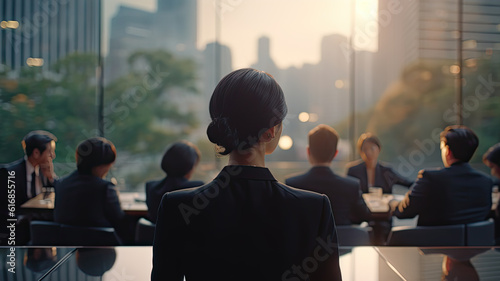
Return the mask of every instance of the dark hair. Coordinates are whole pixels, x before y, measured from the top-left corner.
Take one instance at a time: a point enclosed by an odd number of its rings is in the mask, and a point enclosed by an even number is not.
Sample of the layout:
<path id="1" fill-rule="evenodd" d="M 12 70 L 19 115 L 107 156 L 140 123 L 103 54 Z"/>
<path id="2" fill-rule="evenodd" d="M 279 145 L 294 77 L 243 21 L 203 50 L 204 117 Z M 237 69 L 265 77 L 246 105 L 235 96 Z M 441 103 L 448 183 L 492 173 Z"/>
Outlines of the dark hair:
<path id="1" fill-rule="evenodd" d="M 201 157 L 201 154 L 199 150 L 193 143 L 186 141 L 180 141 L 172 144 L 166 151 L 163 156 L 161 163 L 161 167 L 164 172 L 169 176 L 185 176 L 198 162 Z"/>
<path id="2" fill-rule="evenodd" d="M 497 165 L 500 166 L 500 143 L 497 143 L 488 149 L 488 150 L 483 156 L 483 162 L 487 164 L 487 162 L 489 162 Z"/>
<path id="3" fill-rule="evenodd" d="M 360 153 L 362 148 L 362 147 L 365 142 L 370 142 L 376 145 L 381 149 L 381 143 L 379 139 L 373 134 L 368 132 L 369 133 L 363 133 L 358 139 L 357 144 L 357 148 Z"/>
<path id="4" fill-rule="evenodd" d="M 283 121 L 287 113 L 287 107 L 282 89 L 272 76 L 265 72 L 249 68 L 234 71 L 225 76 L 218 84 L 215 89 L 211 98 L 209 110 L 212 121 L 207 129 L 208 140 L 225 149 L 219 154 L 226 155 L 237 149 L 245 150 L 257 143 L 262 133 Z"/>
<path id="5" fill-rule="evenodd" d="M 309 151 L 316 161 L 323 162 L 327 162 L 331 161 L 334 157 L 337 150 L 337 147 L 339 136 L 335 129 L 329 126 L 321 124 L 311 130 L 308 135 L 309 141 Z"/>
<path id="6" fill-rule="evenodd" d="M 112 142 L 104 138 L 100 137 L 95 137 L 86 140 L 80 143 L 77 148 L 76 153 L 77 168 L 80 173 L 87 174 L 91 174 L 93 168 L 102 165 L 109 164 L 114 162 L 116 158 L 116 149 Z"/>
<path id="7" fill-rule="evenodd" d="M 25 152 L 27 156 L 31 156 L 35 148 L 39 150 L 41 154 L 42 153 L 43 153 L 47 147 L 47 143 L 49 143 L 52 141 L 57 141 L 57 139 L 52 133 L 42 130 L 35 130 L 37 131 L 32 131 L 25 136 L 22 141 L 22 145 Z"/>
<path id="8" fill-rule="evenodd" d="M 447 126 L 444 131 L 441 132 L 440 136 L 440 140 L 444 142 L 449 148 L 452 153 L 454 158 L 464 162 L 468 162 L 472 157 L 474 153 L 478 146 L 479 142 L 477 135 L 470 129 L 468 127 L 460 125 Z"/>

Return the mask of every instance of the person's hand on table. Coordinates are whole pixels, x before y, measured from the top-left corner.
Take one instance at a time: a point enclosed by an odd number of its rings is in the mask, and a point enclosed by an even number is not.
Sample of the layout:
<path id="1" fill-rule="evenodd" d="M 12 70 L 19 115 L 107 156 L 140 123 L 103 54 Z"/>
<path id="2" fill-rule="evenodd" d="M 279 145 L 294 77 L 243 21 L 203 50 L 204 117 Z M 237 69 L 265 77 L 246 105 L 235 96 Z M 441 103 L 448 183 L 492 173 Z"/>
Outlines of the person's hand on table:
<path id="1" fill-rule="evenodd" d="M 392 214 L 400 203 L 401 202 L 395 199 L 393 199 L 389 201 L 389 212 Z"/>
<path id="2" fill-rule="evenodd" d="M 40 164 L 40 170 L 43 175 L 47 178 L 50 183 L 53 183 L 55 178 L 56 178 L 56 175 L 54 171 L 52 160 L 49 160 L 45 162 Z"/>

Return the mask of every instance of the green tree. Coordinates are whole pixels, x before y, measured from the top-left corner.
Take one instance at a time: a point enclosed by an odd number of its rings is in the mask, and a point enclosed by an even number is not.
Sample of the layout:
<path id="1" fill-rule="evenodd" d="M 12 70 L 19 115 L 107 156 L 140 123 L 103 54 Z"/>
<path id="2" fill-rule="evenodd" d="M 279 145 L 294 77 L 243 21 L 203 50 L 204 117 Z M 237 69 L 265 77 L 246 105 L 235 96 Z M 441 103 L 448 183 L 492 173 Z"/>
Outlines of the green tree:
<path id="1" fill-rule="evenodd" d="M 0 69 L 0 149 L 0 163 L 10 162 L 21 157 L 23 153 L 21 145 L 21 138 L 31 130 L 43 129 L 54 133 L 58 138 L 56 153 L 56 173 L 62 176 L 75 168 L 74 154 L 77 144 L 84 139 L 98 135 L 97 126 L 97 79 L 96 74 L 97 56 L 93 54 L 74 53 L 67 56 L 46 69 L 38 67 L 24 67 L 18 72 L 12 72 L 4 67 Z M 120 153 L 145 156 L 162 152 L 165 146 L 172 141 L 185 137 L 198 124 L 193 111 L 188 107 L 183 107 L 182 101 L 192 93 L 197 93 L 195 85 L 196 78 L 194 62 L 188 59 L 179 59 L 165 51 L 139 51 L 130 56 L 129 61 L 131 71 L 113 82 L 105 88 L 104 114 L 105 136 L 114 142 Z"/>
<path id="2" fill-rule="evenodd" d="M 131 55 L 128 61 L 131 71 L 126 75 L 117 79 L 105 88 L 105 95 L 104 122 L 106 137 L 110 138 L 120 150 L 125 150 L 132 153 L 158 153 L 163 150 L 167 144 L 175 140 L 183 138 L 189 134 L 198 124 L 195 113 L 186 106 L 188 103 L 184 101 L 189 98 L 189 94 L 198 93 L 195 86 L 196 78 L 196 64 L 190 59 L 179 59 L 165 51 L 159 50 L 157 51 L 140 51 Z"/>
<path id="3" fill-rule="evenodd" d="M 0 110 L 2 118 L 1 143 L 0 152 L 2 156 L 0 162 L 9 162 L 21 157 L 23 153 L 20 143 L 23 136 L 31 130 L 43 129 L 50 131 L 56 135 L 59 140 L 56 152 L 58 156 L 55 162 L 73 162 L 74 149 L 77 142 L 85 138 L 96 126 L 95 93 L 95 78 L 96 56 L 92 54 L 84 54 L 74 53 L 50 66 L 50 72 L 40 67 L 24 67 L 17 73 L 7 72 L 1 76 L 0 92 L 2 105 Z"/>

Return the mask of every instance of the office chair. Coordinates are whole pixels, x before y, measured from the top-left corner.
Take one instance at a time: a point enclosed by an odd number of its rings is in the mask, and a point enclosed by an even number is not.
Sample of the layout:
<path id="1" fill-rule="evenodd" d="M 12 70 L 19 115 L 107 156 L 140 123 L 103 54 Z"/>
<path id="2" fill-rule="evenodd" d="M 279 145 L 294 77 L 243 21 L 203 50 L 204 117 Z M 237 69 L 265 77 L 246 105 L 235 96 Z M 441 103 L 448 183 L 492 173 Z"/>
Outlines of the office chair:
<path id="1" fill-rule="evenodd" d="M 465 224 L 460 224 L 458 225 L 436 226 L 416 226 L 418 227 L 405 226 L 393 227 L 389 235 L 386 245 L 389 246 L 465 246 Z"/>
<path id="2" fill-rule="evenodd" d="M 140 218 L 136 225 L 135 237 L 135 241 L 137 245 L 152 245 L 154 240 L 155 226 L 155 224 L 148 220 L 144 218 Z"/>

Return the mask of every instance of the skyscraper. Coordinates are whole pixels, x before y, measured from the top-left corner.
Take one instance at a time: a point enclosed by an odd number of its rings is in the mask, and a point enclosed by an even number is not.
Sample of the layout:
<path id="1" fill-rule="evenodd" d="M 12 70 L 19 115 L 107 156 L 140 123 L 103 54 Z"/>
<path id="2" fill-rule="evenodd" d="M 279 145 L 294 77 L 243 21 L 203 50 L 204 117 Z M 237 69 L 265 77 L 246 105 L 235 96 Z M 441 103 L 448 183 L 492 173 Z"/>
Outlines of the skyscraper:
<path id="1" fill-rule="evenodd" d="M 155 25 L 153 29 L 160 41 L 160 46 L 172 51 L 191 53 L 196 50 L 197 36 L 197 0 L 158 0 L 158 9 L 155 18 Z"/>
<path id="2" fill-rule="evenodd" d="M 105 78 L 106 83 L 111 81 L 128 72 L 127 58 L 135 51 L 156 49 L 167 50 L 177 56 L 191 57 L 197 57 L 196 41 L 197 35 L 197 4 L 196 0 L 157 0 L 157 12 L 150 12 L 126 6 L 120 6 L 116 14 L 111 21 L 109 50 L 105 68 L 106 73 Z"/>
<path id="3" fill-rule="evenodd" d="M 258 58 L 256 63 L 252 65 L 252 67 L 269 73 L 279 80 L 280 73 L 279 75 L 279 70 L 275 63 L 270 54 L 270 40 L 267 36 L 263 36 L 258 39 L 258 55 L 257 53 Z"/>
<path id="4" fill-rule="evenodd" d="M 111 23 L 108 55 L 106 61 L 104 78 L 106 83 L 110 82 L 124 74 L 128 71 L 128 67 L 127 58 L 135 51 L 150 49 L 156 47 L 153 33 L 151 29 L 154 23 L 153 19 L 155 14 L 147 11 L 125 6 L 120 6 L 115 16 L 111 19 Z"/>
<path id="5" fill-rule="evenodd" d="M 6 65 L 9 69 L 18 70 L 24 65 L 41 66 L 46 70 L 53 63 L 69 54 L 76 52 L 97 54 L 100 48 L 99 43 L 99 21 L 101 4 L 101 0 L 91 0 L 87 1 L 81 0 L 52 1 L 34 0 L 17 1 L 12 0 L 2 0 L 0 4 L 0 58 L 0 64 Z"/>
<path id="6" fill-rule="evenodd" d="M 461 54 L 463 60 L 483 57 L 487 53 L 499 48 L 500 40 L 500 32 L 498 25 L 500 14 L 500 4 L 494 0 L 463 0 L 463 4 L 460 8 L 460 1 L 430 0 L 408 1 L 398 1 L 399 5 L 395 6 L 392 0 L 379 0 L 379 6 L 377 22 L 379 26 L 379 43 L 374 66 L 375 79 L 377 82 L 375 92 L 381 93 L 393 82 L 399 78 L 403 68 L 409 64 L 418 60 L 448 60 L 451 64 L 458 63 Z M 376 71 L 383 66 L 384 71 Z"/>

